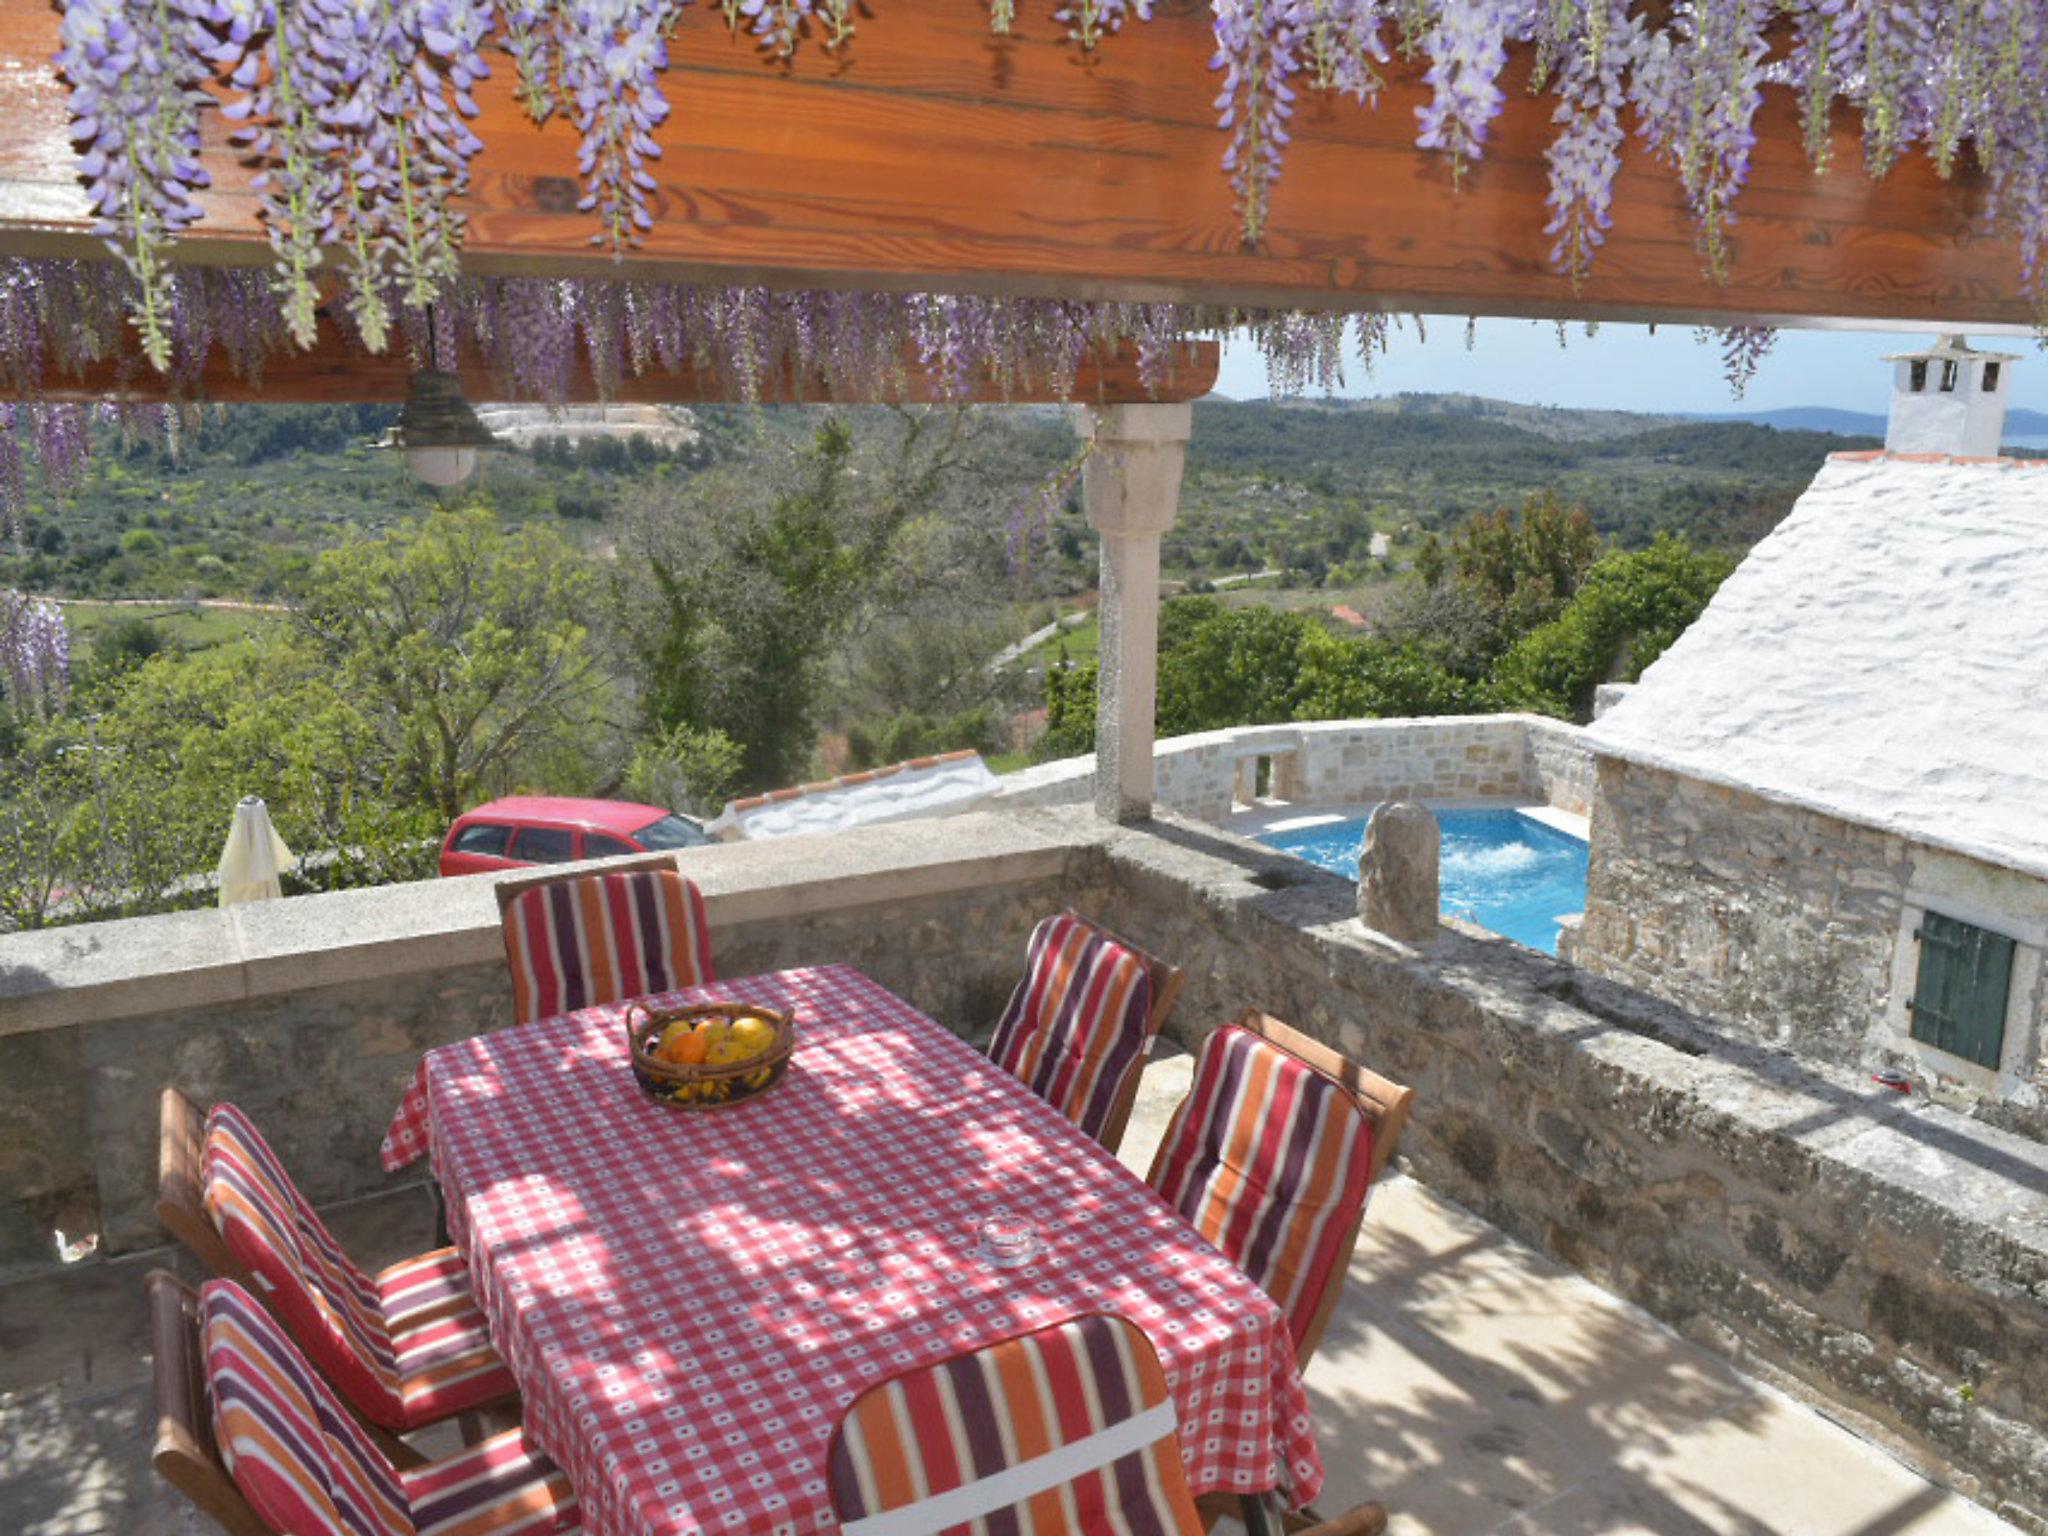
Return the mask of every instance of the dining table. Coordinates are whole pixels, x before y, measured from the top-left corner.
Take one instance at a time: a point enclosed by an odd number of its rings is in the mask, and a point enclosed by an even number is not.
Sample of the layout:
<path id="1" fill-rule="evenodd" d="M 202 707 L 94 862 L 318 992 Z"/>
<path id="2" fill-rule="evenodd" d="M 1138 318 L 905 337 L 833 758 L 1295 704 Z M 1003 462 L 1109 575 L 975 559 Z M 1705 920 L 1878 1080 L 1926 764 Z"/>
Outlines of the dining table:
<path id="1" fill-rule="evenodd" d="M 572 1479 L 586 1536 L 679 1536 L 702 1532 L 810 1532 L 834 1528 L 826 1463 L 836 1424 L 861 1391 L 914 1368 L 1087 1312 L 1110 1312 L 1135 1322 L 1157 1347 L 1178 1413 L 1181 1450 L 1194 1491 L 1279 1492 L 1294 1506 L 1314 1499 L 1323 1477 L 1304 1386 L 1280 1308 L 1116 1158 L 960 1038 L 854 968 L 827 964 L 721 981 L 641 1000 L 656 1009 L 727 1000 L 791 1012 L 796 1046 L 780 1082 L 742 1103 L 694 1110 L 655 1101 L 630 1072 L 624 1003 L 599 1006 L 442 1045 L 423 1057 L 382 1146 L 387 1169 L 428 1157 L 493 1342 L 520 1385 L 524 1434 Z M 997 1210 L 1031 1223 L 1039 1244 L 1027 1264 L 1004 1268 L 982 1256 L 978 1229 Z"/>

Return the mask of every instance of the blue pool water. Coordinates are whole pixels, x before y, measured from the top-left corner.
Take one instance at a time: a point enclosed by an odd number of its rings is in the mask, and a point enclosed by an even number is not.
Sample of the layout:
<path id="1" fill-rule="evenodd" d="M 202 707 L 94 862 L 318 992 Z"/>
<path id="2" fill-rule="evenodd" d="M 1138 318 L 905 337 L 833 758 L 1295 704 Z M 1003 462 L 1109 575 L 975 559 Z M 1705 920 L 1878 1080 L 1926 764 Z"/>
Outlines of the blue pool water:
<path id="1" fill-rule="evenodd" d="M 1586 842 L 1511 809 L 1449 810 L 1436 811 L 1442 837 L 1440 875 L 1442 910 L 1545 953 L 1555 953 L 1559 918 L 1584 909 L 1588 863 Z M 1261 835 L 1258 841 L 1355 880 L 1365 821 L 1361 817 Z"/>

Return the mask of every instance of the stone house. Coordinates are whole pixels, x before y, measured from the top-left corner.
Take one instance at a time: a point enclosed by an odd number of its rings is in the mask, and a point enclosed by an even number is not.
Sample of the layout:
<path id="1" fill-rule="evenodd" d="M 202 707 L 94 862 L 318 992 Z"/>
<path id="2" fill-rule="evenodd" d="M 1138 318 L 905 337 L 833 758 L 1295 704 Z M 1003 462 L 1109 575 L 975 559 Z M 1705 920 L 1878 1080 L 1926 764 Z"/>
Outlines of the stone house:
<path id="1" fill-rule="evenodd" d="M 1576 957 L 1584 968 L 1645 988 L 1750 1037 L 1842 1064 L 1903 1069 L 1924 1087 L 2009 1127 L 2048 1138 L 2048 670 L 2048 461 L 1877 452 L 1834 455 L 1784 522 L 1731 575 L 1700 620 L 1587 730 L 1597 765 L 1587 905 Z M 1997 389 L 2000 358 L 1947 343 L 1899 361 L 1894 426 L 1923 391 Z M 1967 399 L 1951 414 L 1955 436 L 1982 434 L 1982 401 Z M 1913 431 L 1924 439 L 1930 413 L 1917 412 Z"/>

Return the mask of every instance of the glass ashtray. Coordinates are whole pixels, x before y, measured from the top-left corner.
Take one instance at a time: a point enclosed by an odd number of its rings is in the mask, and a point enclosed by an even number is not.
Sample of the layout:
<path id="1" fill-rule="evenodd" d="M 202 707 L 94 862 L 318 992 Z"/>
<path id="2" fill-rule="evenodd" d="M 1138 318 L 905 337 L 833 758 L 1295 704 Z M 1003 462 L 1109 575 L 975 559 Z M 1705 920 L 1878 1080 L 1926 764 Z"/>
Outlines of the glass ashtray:
<path id="1" fill-rule="evenodd" d="M 997 1268 L 1019 1268 L 1029 1263 L 1039 1251 L 1040 1240 L 1034 1223 L 1028 1218 L 1004 1211 L 996 1211 L 981 1221 L 977 1230 L 977 1249 L 982 1258 Z"/>

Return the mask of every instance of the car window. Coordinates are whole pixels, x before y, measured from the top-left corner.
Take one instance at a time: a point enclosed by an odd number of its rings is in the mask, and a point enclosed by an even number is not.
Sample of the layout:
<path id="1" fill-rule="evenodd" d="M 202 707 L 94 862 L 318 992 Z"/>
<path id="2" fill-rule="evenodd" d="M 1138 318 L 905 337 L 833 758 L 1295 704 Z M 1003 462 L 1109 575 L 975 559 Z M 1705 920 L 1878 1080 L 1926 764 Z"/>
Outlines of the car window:
<path id="1" fill-rule="evenodd" d="M 631 844 L 601 833 L 586 832 L 584 836 L 585 858 L 605 858 L 635 853 L 640 851 Z"/>
<path id="2" fill-rule="evenodd" d="M 710 840 L 698 824 L 675 814 L 669 814 L 652 823 L 635 831 L 633 835 L 648 851 L 662 851 L 704 845 Z"/>
<path id="3" fill-rule="evenodd" d="M 512 829 L 507 826 L 489 823 L 472 823 L 464 828 L 458 836 L 454 845 L 454 852 L 504 857 Z"/>
<path id="4" fill-rule="evenodd" d="M 519 829 L 513 847 L 513 857 L 537 863 L 569 862 L 573 856 L 573 834 L 565 829 L 527 827 Z"/>

